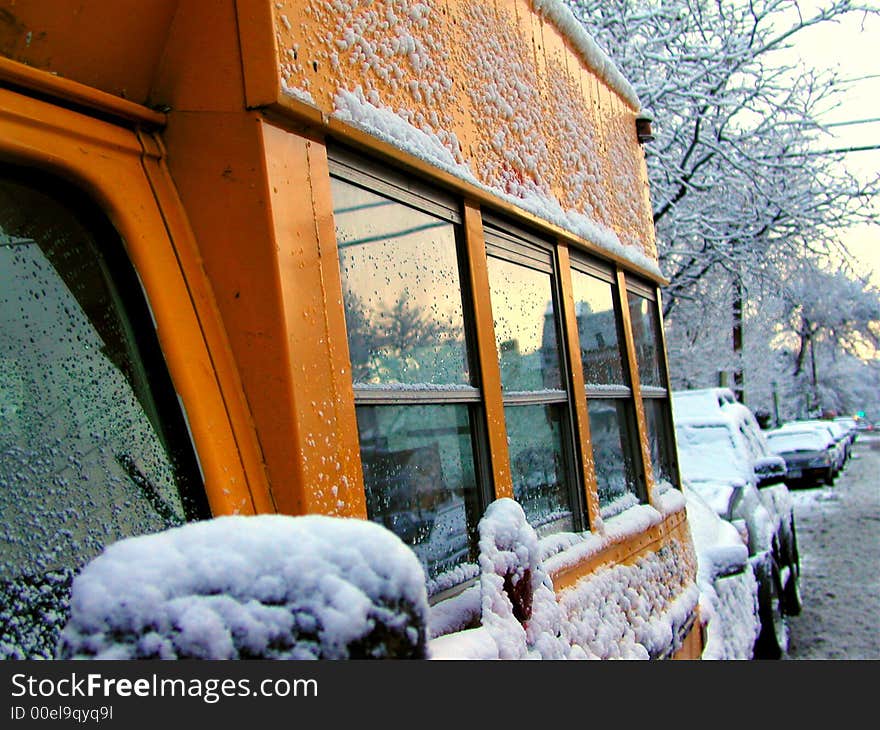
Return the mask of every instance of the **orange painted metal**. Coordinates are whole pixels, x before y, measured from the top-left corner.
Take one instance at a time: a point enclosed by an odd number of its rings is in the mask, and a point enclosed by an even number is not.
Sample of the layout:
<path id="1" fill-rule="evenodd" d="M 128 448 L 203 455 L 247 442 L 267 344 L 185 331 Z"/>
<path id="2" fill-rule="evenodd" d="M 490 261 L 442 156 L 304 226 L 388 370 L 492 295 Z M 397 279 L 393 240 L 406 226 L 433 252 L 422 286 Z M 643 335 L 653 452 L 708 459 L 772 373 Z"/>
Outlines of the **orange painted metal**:
<path id="1" fill-rule="evenodd" d="M 466 252 L 470 277 L 470 291 L 473 302 L 476 340 L 480 372 L 480 379 L 487 426 L 494 491 L 495 498 L 514 497 L 502 392 L 500 367 L 496 347 L 494 324 L 491 306 L 486 248 L 479 206 L 471 201 L 466 200 L 463 206 Z"/>
<path id="2" fill-rule="evenodd" d="M 294 431 L 284 434 L 292 444 L 287 460 L 300 463 L 300 478 L 292 485 L 303 512 L 366 517 L 366 510 L 350 362 L 343 307 L 342 285 L 335 231 L 326 146 L 266 124 L 261 125 L 274 236 L 281 287 L 283 325 L 287 335 L 290 363 L 289 378 L 293 396 Z"/>
<path id="3" fill-rule="evenodd" d="M 99 0 L 52 0 L 48 2 L 23 2 L 15 0 L 0 0 L 0 55 L 27 65 L 143 105 L 149 105 L 149 94 L 158 61 L 161 57 L 167 33 L 179 5 L 201 5 L 203 11 L 214 5 L 203 0 L 187 0 L 183 4 L 176 0 L 114 0 L 110 2 Z"/>
<path id="4" fill-rule="evenodd" d="M 582 476 L 584 487 L 584 496 L 590 530 L 602 534 L 604 530 L 599 508 L 598 491 L 592 453 L 589 418 L 585 394 L 586 389 L 580 352 L 580 340 L 572 286 L 571 267 L 568 246 L 560 240 L 556 247 L 557 262 L 562 292 L 562 313 L 564 329 L 570 355 L 570 375 L 572 390 L 573 413 L 577 442 L 580 446 Z"/>
<path id="5" fill-rule="evenodd" d="M 309 158 L 309 141 L 268 125 L 257 113 L 172 113 L 166 135 L 170 169 L 200 246 L 206 269 L 213 284 L 259 439 L 276 508 L 286 514 L 322 513 L 364 515 L 364 507 L 349 373 L 343 373 L 344 337 L 341 297 L 323 300 L 332 287 L 325 277 L 338 276 L 338 263 L 326 251 L 336 252 L 332 230 L 320 226 L 319 211 L 329 221 L 329 183 L 313 173 L 314 157 Z M 312 183 L 327 185 L 317 193 Z M 335 306 L 339 312 L 324 315 Z"/>
<path id="6" fill-rule="evenodd" d="M 150 103 L 168 108 L 173 112 L 218 112 L 241 113 L 245 111 L 242 61 L 236 10 L 234 0 L 181 0 L 168 31 L 150 91 Z"/>
<path id="7" fill-rule="evenodd" d="M 673 660 L 701 660 L 705 643 L 703 635 L 703 626 L 700 615 L 699 608 L 695 609 L 695 619 L 691 628 L 678 651 L 672 657 Z"/>
<path id="8" fill-rule="evenodd" d="M 0 81 L 15 87 L 25 88 L 73 107 L 100 113 L 117 119 L 126 124 L 139 125 L 151 128 L 163 127 L 167 120 L 164 114 L 135 103 L 77 82 L 37 70 L 25 65 L 0 56 Z"/>
<path id="9" fill-rule="evenodd" d="M 244 60 L 249 97 L 262 102 L 274 87 L 265 72 L 265 48 L 274 47 L 277 72 L 275 109 L 302 112 L 308 107 L 324 129 L 334 127 L 344 137 L 360 124 L 333 117 L 353 103 L 358 111 L 407 117 L 411 126 L 433 138 L 433 144 L 481 186 L 496 192 L 495 199 L 521 195 L 526 188 L 594 221 L 639 253 L 654 253 L 654 234 L 649 205 L 645 208 L 644 154 L 635 136 L 636 110 L 589 69 L 584 54 L 526 0 L 448 0 L 431 3 L 420 13 L 406 13 L 386 2 L 353 5 L 341 14 L 331 3 L 312 0 L 279 0 L 271 5 L 274 35 L 258 30 L 253 19 L 264 16 L 256 0 L 243 0 L 247 45 L 262 48 L 258 58 Z M 621 175 L 633 183 L 619 186 Z M 581 83 L 585 75 L 597 83 Z"/>
<path id="10" fill-rule="evenodd" d="M 235 6 L 241 49 L 246 105 L 249 109 L 268 106 L 278 103 L 284 97 L 280 87 L 281 78 L 277 68 L 278 52 L 276 46 L 276 37 L 271 4 L 265 0 L 236 0 Z"/>
<path id="11" fill-rule="evenodd" d="M 145 151 L 143 166 L 150 183 L 198 316 L 203 335 L 208 345 L 208 354 L 215 370 L 235 439 L 235 445 L 245 469 L 255 513 L 270 513 L 275 511 L 259 444 L 234 358 L 213 292 L 202 262 L 196 241 L 165 161 L 166 155 L 160 136 L 140 133 L 140 139 Z"/>
<path id="12" fill-rule="evenodd" d="M 580 580 L 606 565 L 630 564 L 649 552 L 653 552 L 674 540 L 687 546 L 691 545 L 690 529 L 687 524 L 685 509 L 670 514 L 661 522 L 637 534 L 614 541 L 590 558 L 582 561 L 574 566 L 557 571 L 552 576 L 555 590 L 559 592 L 574 585 Z M 696 564 L 694 556 L 686 571 L 693 579 L 696 575 Z"/>

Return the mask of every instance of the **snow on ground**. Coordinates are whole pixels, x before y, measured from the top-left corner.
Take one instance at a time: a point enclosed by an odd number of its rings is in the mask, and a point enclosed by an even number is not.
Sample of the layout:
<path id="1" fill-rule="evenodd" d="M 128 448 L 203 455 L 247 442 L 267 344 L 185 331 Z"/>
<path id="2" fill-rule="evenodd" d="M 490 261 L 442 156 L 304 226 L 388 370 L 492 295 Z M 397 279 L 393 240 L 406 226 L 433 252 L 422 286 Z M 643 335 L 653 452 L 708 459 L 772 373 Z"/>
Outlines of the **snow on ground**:
<path id="1" fill-rule="evenodd" d="M 790 642 L 787 659 L 880 659 L 880 491 L 880 436 L 861 435 L 855 446 L 853 459 L 834 485 L 793 490 L 793 496 L 801 561 L 801 594 L 805 604 L 801 615 L 789 618 Z"/>

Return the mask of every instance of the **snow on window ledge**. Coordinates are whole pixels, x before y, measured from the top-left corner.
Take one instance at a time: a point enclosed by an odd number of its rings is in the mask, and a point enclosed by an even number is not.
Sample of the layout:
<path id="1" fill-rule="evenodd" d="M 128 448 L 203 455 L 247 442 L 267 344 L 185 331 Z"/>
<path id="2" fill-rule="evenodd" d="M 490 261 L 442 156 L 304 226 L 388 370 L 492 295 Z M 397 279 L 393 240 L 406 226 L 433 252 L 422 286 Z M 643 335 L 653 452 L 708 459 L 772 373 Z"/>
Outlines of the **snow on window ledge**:
<path id="1" fill-rule="evenodd" d="M 642 504 L 634 507 L 607 521 L 605 536 L 568 534 L 538 539 L 517 502 L 502 498 L 491 504 L 480 524 L 480 625 L 433 638 L 428 644 L 432 659 L 553 659 L 620 658 L 643 659 L 671 655 L 679 646 L 699 602 L 700 592 L 690 571 L 689 548 L 673 540 L 629 565 L 613 565 L 601 568 L 556 595 L 550 572 L 584 561 L 612 543 L 659 523 L 672 508 L 685 503 L 670 499 L 662 511 Z M 522 605 L 521 592 L 516 589 L 527 581 L 532 592 L 527 606 Z M 543 554 L 561 547 L 562 551 L 545 560 Z M 476 599 L 475 586 L 470 597 Z"/>
<path id="2" fill-rule="evenodd" d="M 451 149 L 458 150 L 458 144 L 454 136 L 447 135 L 449 147 L 438 134 L 418 128 L 391 109 L 378 106 L 379 100 L 375 93 L 368 99 L 361 86 L 352 91 L 340 90 L 334 98 L 335 109 L 331 117 L 359 129 L 492 195 L 581 238 L 655 276 L 662 277 L 658 264 L 635 245 L 624 245 L 616 232 L 581 212 L 563 208 L 555 198 L 533 185 L 522 187 L 515 196 L 500 188 L 492 187 L 478 180 L 466 162 L 454 155 Z"/>

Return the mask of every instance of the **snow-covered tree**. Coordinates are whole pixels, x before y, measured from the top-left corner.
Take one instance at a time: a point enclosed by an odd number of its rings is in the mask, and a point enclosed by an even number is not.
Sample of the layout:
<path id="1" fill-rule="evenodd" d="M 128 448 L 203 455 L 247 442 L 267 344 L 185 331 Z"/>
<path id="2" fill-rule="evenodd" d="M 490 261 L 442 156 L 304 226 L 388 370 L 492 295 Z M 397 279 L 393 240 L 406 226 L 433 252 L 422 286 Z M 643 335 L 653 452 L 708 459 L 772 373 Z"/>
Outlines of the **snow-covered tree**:
<path id="1" fill-rule="evenodd" d="M 645 112 L 653 116 L 656 139 L 647 150 L 661 267 L 671 282 L 665 293 L 666 315 L 695 292 L 694 284 L 710 272 L 721 269 L 732 275 L 766 274 L 766 258 L 797 255 L 805 247 L 822 252 L 835 243 L 835 230 L 873 215 L 865 204 L 880 188 L 880 178 L 863 185 L 840 164 L 840 155 L 816 154 L 815 141 L 823 135 L 822 117 L 839 97 L 843 82 L 836 74 L 800 67 L 784 53 L 798 33 L 853 12 L 871 12 L 851 0 L 835 0 L 809 16 L 802 15 L 797 0 L 567 0 L 571 8 L 609 53 L 637 90 Z"/>
<path id="2" fill-rule="evenodd" d="M 671 280 L 663 295 L 675 387 L 698 387 L 717 384 L 718 372 L 736 373 L 753 361 L 766 369 L 779 355 L 756 342 L 748 328 L 757 326 L 761 336 L 772 336 L 773 321 L 759 322 L 768 310 L 781 316 L 780 301 L 796 302 L 796 290 L 782 288 L 795 269 L 791 264 L 807 256 L 811 266 L 821 259 L 849 260 L 837 236 L 841 229 L 878 216 L 870 201 L 880 190 L 880 175 L 866 182 L 847 172 L 841 154 L 829 154 L 823 116 L 833 110 L 846 83 L 835 72 L 820 72 L 802 65 L 787 51 L 797 35 L 852 14 L 863 17 L 880 11 L 851 0 L 830 0 L 809 13 L 801 10 L 807 3 L 790 0 L 566 0 L 567 4 L 634 85 L 646 113 L 654 118 L 655 141 L 646 147 L 661 268 Z M 743 341 L 759 349 L 749 354 L 734 342 L 738 305 L 746 325 Z M 823 291 L 848 302 L 847 285 L 839 279 Z M 772 388 L 765 372 L 758 383 L 765 398 Z"/>

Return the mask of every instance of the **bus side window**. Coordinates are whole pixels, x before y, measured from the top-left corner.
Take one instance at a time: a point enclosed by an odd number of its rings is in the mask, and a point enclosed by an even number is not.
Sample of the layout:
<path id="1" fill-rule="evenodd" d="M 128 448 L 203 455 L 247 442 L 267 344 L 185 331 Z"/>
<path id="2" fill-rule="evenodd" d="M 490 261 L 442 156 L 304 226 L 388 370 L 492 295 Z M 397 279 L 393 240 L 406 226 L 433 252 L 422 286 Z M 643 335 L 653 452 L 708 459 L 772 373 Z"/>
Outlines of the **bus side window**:
<path id="1" fill-rule="evenodd" d="M 21 171 L 0 174 L 0 521 L 4 526 L 0 549 L 0 658 L 51 658 L 60 628 L 66 621 L 69 586 L 75 572 L 110 543 L 125 537 L 152 532 L 208 515 L 206 499 L 189 438 L 136 275 L 109 223 L 77 191 Z"/>

